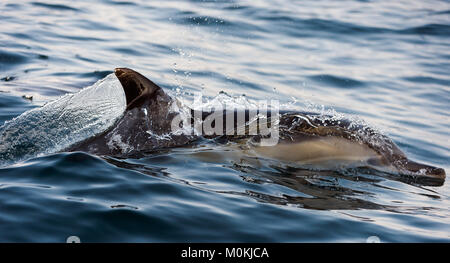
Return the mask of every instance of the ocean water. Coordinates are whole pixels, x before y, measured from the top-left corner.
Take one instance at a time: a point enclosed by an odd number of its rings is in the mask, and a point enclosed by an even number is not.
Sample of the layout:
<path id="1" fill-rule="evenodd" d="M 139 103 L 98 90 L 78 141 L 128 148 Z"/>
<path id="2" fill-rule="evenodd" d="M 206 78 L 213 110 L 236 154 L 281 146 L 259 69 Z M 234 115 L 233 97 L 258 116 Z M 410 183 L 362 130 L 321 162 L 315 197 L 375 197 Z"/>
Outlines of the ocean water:
<path id="1" fill-rule="evenodd" d="M 294 1 L 283 0 L 247 1 L 7 1 L 0 1 L 0 125 L 24 112 L 90 85 L 112 73 L 115 67 L 128 67 L 137 70 L 173 94 L 187 99 L 199 91 L 211 100 L 224 93 L 233 98 L 276 99 L 295 108 L 311 109 L 363 120 L 392 138 L 411 159 L 450 170 L 450 3 L 446 1 Z M 262 167 L 228 158 L 229 147 L 206 144 L 201 147 L 185 147 L 163 150 L 141 158 L 129 159 L 96 156 L 80 152 L 44 154 L 0 168 L 0 242 L 65 242 L 68 236 L 77 236 L 84 242 L 364 242 L 371 236 L 376 236 L 383 242 L 450 242 L 450 188 L 448 180 L 442 185 L 425 185 L 397 176 L 364 169 L 352 169 L 327 172 L 293 169 L 266 163 Z"/>

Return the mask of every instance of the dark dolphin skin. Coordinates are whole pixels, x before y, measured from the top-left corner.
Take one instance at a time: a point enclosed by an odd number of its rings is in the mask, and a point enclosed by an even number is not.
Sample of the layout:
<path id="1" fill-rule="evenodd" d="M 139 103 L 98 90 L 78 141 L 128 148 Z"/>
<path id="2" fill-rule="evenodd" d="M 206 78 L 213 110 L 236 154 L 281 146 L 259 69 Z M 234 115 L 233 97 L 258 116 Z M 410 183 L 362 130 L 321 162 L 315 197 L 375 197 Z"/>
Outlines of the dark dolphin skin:
<path id="1" fill-rule="evenodd" d="M 153 134 L 162 136 L 171 132 L 171 121 L 177 115 L 168 111 L 172 100 L 161 88 L 139 73 L 133 70 L 126 68 L 116 68 L 115 73 L 125 91 L 127 106 L 124 116 L 120 119 L 116 125 L 102 134 L 70 147 L 67 151 L 82 151 L 100 155 L 122 156 L 131 155 L 137 155 L 141 153 L 150 152 L 157 149 L 180 146 L 188 144 L 196 140 L 196 136 L 172 135 L 170 138 L 162 140 L 149 135 Z"/>
<path id="2" fill-rule="evenodd" d="M 176 114 L 170 111 L 172 99 L 163 89 L 136 71 L 126 68 L 115 68 L 115 74 L 123 87 L 126 97 L 127 107 L 123 116 L 112 128 L 97 136 L 72 146 L 65 151 L 83 151 L 98 155 L 105 155 L 122 157 L 151 152 L 158 149 L 189 145 L 201 138 L 194 135 L 171 135 L 171 123 Z M 367 127 L 351 125 L 350 121 L 319 118 L 318 114 L 285 111 L 279 113 L 279 144 L 289 144 L 318 140 L 330 137 L 341 138 L 367 146 L 378 154 L 379 158 L 368 160 L 368 166 L 385 167 L 393 167 L 401 174 L 415 174 L 419 177 L 427 179 L 437 180 L 443 184 L 445 177 L 445 170 L 409 160 L 403 152 L 386 136 L 382 135 Z M 203 137 L 229 141 L 237 140 L 245 137 L 251 140 L 258 141 L 263 136 L 255 135 L 226 135 L 218 136 L 213 135 Z M 200 113 L 201 118 L 205 118 L 209 113 Z M 248 120 L 248 114 L 246 110 L 246 120 Z"/>

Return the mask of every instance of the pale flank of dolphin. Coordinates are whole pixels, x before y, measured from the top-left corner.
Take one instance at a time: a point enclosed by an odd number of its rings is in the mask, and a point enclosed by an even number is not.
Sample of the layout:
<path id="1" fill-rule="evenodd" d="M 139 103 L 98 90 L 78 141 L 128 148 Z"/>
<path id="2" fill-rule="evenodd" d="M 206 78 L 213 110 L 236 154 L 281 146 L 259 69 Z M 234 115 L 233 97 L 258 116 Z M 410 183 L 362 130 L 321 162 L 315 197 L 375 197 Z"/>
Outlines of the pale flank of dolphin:
<path id="1" fill-rule="evenodd" d="M 363 165 L 367 165 L 369 160 L 377 159 L 381 159 L 381 157 L 377 152 L 363 144 L 360 144 L 343 138 L 331 136 L 333 137 L 323 137 L 299 142 L 279 143 L 274 146 L 266 147 L 260 146 L 252 147 L 249 152 L 252 152 L 258 156 L 271 158 L 286 162 L 296 163 L 304 166 L 313 165 L 320 165 L 320 167 L 333 169 L 345 166 L 347 167 L 352 166 L 354 167 Z"/>

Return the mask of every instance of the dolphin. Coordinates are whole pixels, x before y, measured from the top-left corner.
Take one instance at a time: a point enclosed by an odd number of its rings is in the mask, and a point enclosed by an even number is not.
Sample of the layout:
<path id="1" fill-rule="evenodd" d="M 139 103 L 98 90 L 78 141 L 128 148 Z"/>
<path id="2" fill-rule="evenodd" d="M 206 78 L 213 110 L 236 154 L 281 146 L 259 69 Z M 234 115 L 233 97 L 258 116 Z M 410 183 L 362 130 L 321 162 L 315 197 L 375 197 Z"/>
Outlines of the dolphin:
<path id="1" fill-rule="evenodd" d="M 251 135 L 247 132 L 243 135 L 224 133 L 220 135 L 176 134 L 171 132 L 172 122 L 178 113 L 171 110 L 173 99 L 165 93 L 163 89 L 141 74 L 131 69 L 125 68 L 116 68 L 114 72 L 123 87 L 126 97 L 127 106 L 123 117 L 112 127 L 103 133 L 69 147 L 66 151 L 83 151 L 98 155 L 119 156 L 130 156 L 150 152 L 164 148 L 184 146 L 194 143 L 202 138 L 214 139 L 220 141 L 244 142 L 247 147 L 242 148 L 246 155 L 271 159 L 313 168 L 332 169 L 343 167 L 369 167 L 385 172 L 426 178 L 444 181 L 446 176 L 444 169 L 416 162 L 409 159 L 392 140 L 367 126 L 357 125 L 350 121 L 342 120 L 313 113 L 301 112 L 280 111 L 277 116 L 279 133 L 279 140 L 277 144 L 269 146 L 258 146 L 257 142 L 263 139 L 265 135 L 257 134 Z M 199 120 L 204 121 L 211 112 L 197 112 L 192 110 L 191 124 Z M 244 110 L 246 124 L 250 119 L 250 111 Z M 230 113 L 223 110 L 223 115 L 231 114 L 238 115 L 236 111 Z M 268 115 L 269 122 L 274 118 Z M 236 125 L 236 117 L 233 124 Z"/>

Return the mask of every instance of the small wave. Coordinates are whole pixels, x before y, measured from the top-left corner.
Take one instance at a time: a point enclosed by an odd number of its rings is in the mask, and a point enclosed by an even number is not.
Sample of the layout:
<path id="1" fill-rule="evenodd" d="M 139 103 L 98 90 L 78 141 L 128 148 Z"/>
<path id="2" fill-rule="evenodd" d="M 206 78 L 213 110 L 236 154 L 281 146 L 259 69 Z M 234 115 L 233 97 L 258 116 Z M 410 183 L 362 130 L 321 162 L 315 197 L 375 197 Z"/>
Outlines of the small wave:
<path id="1" fill-rule="evenodd" d="M 313 80 L 317 82 L 321 82 L 323 83 L 330 84 L 333 86 L 341 88 L 353 88 L 362 87 L 366 85 L 364 82 L 354 79 L 332 75 L 324 74 L 320 74 L 322 75 L 317 75 L 309 76 L 309 79 Z"/>
<path id="2" fill-rule="evenodd" d="M 33 2 L 32 5 L 45 8 L 56 10 L 69 11 L 82 11 L 78 9 L 67 5 L 59 4 L 52 4 L 40 2 Z"/>
<path id="3" fill-rule="evenodd" d="M 444 86 L 450 86 L 450 80 L 442 79 L 429 76 L 416 76 L 412 77 L 405 77 L 404 79 L 410 82 L 415 83 L 421 83 L 436 84 Z"/>
<path id="4" fill-rule="evenodd" d="M 111 50 L 120 54 L 123 54 L 137 56 L 141 56 L 145 55 L 141 52 L 135 49 L 124 47 L 117 47 L 115 48 L 111 48 Z"/>
<path id="5" fill-rule="evenodd" d="M 406 28 L 397 28 L 387 27 L 369 26 L 341 21 L 313 18 L 303 19 L 289 16 L 279 15 L 272 16 L 270 15 L 262 15 L 257 18 L 266 22 L 271 22 L 271 26 L 280 27 L 284 28 L 279 33 L 285 33 L 297 37 L 313 37 L 322 34 L 330 34 L 342 36 L 349 35 L 357 35 L 362 34 L 366 35 L 371 34 L 410 34 L 444 36 L 448 36 L 450 33 L 450 26 L 443 24 L 427 24 Z"/>
<path id="6" fill-rule="evenodd" d="M 82 29 L 84 29 L 92 31 L 121 31 L 113 24 L 109 24 L 101 22 L 89 20 L 90 21 L 82 20 L 77 20 L 75 24 L 78 27 Z"/>
<path id="7" fill-rule="evenodd" d="M 434 14 L 439 14 L 437 15 L 442 14 L 450 14 L 450 10 L 445 10 L 443 11 L 439 11 L 431 13 Z"/>
<path id="8" fill-rule="evenodd" d="M 137 4 L 133 2 L 123 1 L 121 1 L 109 0 L 105 2 L 110 3 L 114 5 L 125 6 L 136 6 Z"/>
<path id="9" fill-rule="evenodd" d="M 284 29 L 278 32 L 289 34 L 287 35 L 298 37 L 312 37 L 326 33 L 340 35 L 347 35 L 383 33 L 393 32 L 391 30 L 386 28 L 365 26 L 334 20 L 316 19 L 318 18 L 304 19 L 286 16 L 260 16 L 259 19 L 266 21 L 271 22 L 273 26 L 280 26 Z"/>
<path id="10" fill-rule="evenodd" d="M 96 71 L 84 73 L 79 76 L 83 77 L 94 78 L 98 79 L 102 79 L 113 73 L 113 72 L 109 70 L 104 70 L 106 71 Z"/>
<path id="11" fill-rule="evenodd" d="M 11 68 L 12 67 L 15 65 L 26 63 L 28 60 L 28 59 L 25 55 L 18 53 L 13 53 L 4 51 L 0 51 L 0 71 Z"/>
<path id="12" fill-rule="evenodd" d="M 428 24 L 420 26 L 414 27 L 396 31 L 401 34 L 413 34 L 423 35 L 444 36 L 449 36 L 450 34 L 450 27 L 449 25 L 437 24 Z"/>

